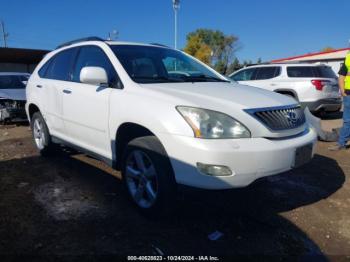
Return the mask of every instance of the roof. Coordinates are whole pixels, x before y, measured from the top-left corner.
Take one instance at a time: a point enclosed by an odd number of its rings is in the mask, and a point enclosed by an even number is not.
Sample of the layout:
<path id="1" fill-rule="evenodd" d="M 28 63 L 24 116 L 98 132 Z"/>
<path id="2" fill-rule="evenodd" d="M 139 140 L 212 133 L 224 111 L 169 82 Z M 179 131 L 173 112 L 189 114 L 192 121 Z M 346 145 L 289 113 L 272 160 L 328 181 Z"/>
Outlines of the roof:
<path id="1" fill-rule="evenodd" d="M 31 64 L 35 64 L 39 63 L 46 54 L 51 51 L 47 50 L 28 49 L 14 48 L 0 48 L 0 62 L 3 63 L 18 63 Z"/>
<path id="2" fill-rule="evenodd" d="M 290 61 L 306 61 L 325 60 L 344 59 L 346 55 L 350 50 L 350 48 L 340 48 L 342 49 L 337 49 L 329 51 L 313 53 L 306 54 L 304 55 L 296 56 L 280 59 L 273 60 L 270 62 L 274 63 Z"/>

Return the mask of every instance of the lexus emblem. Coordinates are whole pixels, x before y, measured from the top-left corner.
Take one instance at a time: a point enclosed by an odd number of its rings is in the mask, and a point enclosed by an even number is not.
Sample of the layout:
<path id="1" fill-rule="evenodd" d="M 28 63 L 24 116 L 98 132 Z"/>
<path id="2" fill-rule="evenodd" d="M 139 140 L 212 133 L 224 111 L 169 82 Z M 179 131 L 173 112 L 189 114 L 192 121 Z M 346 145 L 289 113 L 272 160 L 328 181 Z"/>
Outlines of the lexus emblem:
<path id="1" fill-rule="evenodd" d="M 298 119 L 297 113 L 293 111 L 286 113 L 286 117 L 289 123 L 293 124 L 294 126 L 297 123 Z"/>

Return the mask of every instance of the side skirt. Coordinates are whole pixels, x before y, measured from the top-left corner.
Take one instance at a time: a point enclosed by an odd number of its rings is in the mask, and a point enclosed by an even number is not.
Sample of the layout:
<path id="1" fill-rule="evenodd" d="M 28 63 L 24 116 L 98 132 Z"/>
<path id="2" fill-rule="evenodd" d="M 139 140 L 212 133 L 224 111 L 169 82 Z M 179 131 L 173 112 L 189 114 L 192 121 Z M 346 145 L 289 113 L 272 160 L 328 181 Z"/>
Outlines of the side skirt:
<path id="1" fill-rule="evenodd" d="M 105 163 L 109 166 L 115 169 L 116 167 L 116 161 L 114 161 L 99 154 L 95 153 L 91 151 L 76 145 L 69 142 L 60 138 L 53 136 L 52 137 L 52 142 L 56 144 L 61 144 L 68 147 L 75 149 L 75 150 L 90 156 Z"/>

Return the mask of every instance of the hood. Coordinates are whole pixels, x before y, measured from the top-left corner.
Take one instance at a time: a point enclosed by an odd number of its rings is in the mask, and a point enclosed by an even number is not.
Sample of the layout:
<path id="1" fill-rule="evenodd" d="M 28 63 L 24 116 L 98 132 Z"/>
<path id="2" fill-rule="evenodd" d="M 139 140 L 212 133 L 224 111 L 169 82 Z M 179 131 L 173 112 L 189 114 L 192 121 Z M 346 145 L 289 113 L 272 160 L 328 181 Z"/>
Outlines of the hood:
<path id="1" fill-rule="evenodd" d="M 233 117 L 245 125 L 251 132 L 253 137 L 285 137 L 295 135 L 303 131 L 305 126 L 294 129 L 278 131 L 271 131 L 259 121 L 247 113 L 244 109 L 251 109 L 286 106 L 297 104 L 297 101 L 289 97 L 259 88 L 232 83 L 214 82 L 198 82 L 194 83 L 146 84 L 141 85 L 145 92 L 144 93 L 158 100 L 170 102 L 175 106 L 192 106 L 222 112 Z"/>
<path id="2" fill-rule="evenodd" d="M 298 103 L 294 99 L 269 91 L 260 88 L 232 83 L 194 82 L 196 83 L 178 83 L 156 84 L 153 85 L 147 84 L 141 86 L 171 97 L 186 103 L 192 105 L 215 110 L 218 110 L 218 106 L 234 106 L 235 108 L 244 109 L 258 108 L 282 106 L 289 105 Z"/>
<path id="3" fill-rule="evenodd" d="M 0 89 L 0 99 L 2 98 L 14 100 L 21 101 L 26 101 L 26 90 L 24 89 Z"/>

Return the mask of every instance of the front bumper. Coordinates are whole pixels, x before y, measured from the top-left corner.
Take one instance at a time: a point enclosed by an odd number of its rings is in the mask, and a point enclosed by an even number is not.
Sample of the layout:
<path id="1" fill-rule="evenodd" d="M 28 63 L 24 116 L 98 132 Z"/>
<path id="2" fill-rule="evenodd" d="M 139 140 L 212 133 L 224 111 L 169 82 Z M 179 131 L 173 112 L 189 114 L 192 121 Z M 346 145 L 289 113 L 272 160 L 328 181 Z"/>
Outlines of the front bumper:
<path id="1" fill-rule="evenodd" d="M 317 136 L 316 132 L 311 128 L 304 134 L 300 136 L 281 140 L 275 140 L 264 138 L 236 139 L 202 139 L 165 134 L 161 134 L 160 138 L 169 156 L 174 172 L 177 183 L 189 186 L 206 189 L 226 189 L 246 186 L 259 178 L 280 173 L 291 169 L 294 165 L 296 149 L 305 145 L 312 144 L 314 153 Z M 197 162 L 208 164 L 226 166 L 230 168 L 233 174 L 230 176 L 212 176 L 206 175 L 198 171 L 197 166 Z"/>
<path id="2" fill-rule="evenodd" d="M 327 112 L 331 112 L 338 111 L 341 109 L 342 103 L 342 99 L 340 98 L 330 98 L 326 99 L 321 99 L 316 101 L 308 102 L 302 102 L 301 104 L 304 108 L 307 106 L 311 112 L 317 112 L 323 110 Z"/>

